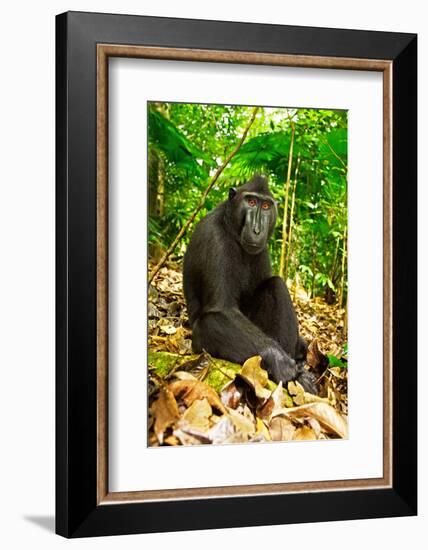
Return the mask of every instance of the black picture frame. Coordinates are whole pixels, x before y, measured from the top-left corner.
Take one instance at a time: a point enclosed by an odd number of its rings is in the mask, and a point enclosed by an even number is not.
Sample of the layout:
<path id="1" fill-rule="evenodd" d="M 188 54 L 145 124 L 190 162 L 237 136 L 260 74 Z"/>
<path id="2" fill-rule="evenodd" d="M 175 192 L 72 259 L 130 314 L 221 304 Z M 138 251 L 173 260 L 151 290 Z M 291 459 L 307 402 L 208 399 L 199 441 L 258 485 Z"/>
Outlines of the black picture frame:
<path id="1" fill-rule="evenodd" d="M 66 537 L 76 537 L 342 520 L 415 515 L 417 511 L 417 405 L 415 394 L 417 370 L 417 78 L 417 35 L 410 34 L 118 15 L 69 12 L 56 17 L 56 368 L 56 533 Z M 96 185 L 97 163 L 97 44 L 143 45 L 154 47 L 296 55 L 320 58 L 327 57 L 390 61 L 392 65 L 392 270 L 392 454 L 393 474 L 390 488 L 340 490 L 261 495 L 100 504 L 97 497 L 97 305 L 97 208 Z"/>

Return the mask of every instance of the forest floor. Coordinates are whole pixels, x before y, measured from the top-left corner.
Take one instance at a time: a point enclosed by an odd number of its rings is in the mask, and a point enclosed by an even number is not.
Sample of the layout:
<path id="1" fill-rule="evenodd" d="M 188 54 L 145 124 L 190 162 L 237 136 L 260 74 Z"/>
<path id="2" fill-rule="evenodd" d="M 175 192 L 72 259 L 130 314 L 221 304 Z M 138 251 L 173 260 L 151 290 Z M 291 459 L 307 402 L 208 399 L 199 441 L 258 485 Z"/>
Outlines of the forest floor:
<path id="1" fill-rule="evenodd" d="M 181 263 L 171 262 L 162 268 L 149 289 L 148 317 L 149 369 L 149 446 L 211 444 L 342 438 L 347 438 L 347 366 L 345 310 L 335 305 L 329 305 L 320 298 L 310 299 L 303 289 L 291 289 L 291 294 L 298 316 L 300 333 L 309 344 L 307 367 L 316 375 L 320 395 L 314 396 L 308 393 L 297 382 L 289 382 L 286 388 L 269 380 L 267 373 L 261 366 L 261 358 L 256 356 L 239 365 L 212 357 L 205 353 L 194 355 L 191 348 L 191 335 L 182 288 Z"/>

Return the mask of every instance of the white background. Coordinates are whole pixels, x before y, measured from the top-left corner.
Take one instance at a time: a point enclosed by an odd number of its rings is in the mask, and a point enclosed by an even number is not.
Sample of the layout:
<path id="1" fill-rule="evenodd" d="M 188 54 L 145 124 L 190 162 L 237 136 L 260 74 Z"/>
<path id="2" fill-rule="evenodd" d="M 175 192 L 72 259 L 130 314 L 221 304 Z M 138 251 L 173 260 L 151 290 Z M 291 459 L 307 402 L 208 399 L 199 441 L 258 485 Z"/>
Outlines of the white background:
<path id="1" fill-rule="evenodd" d="M 109 77 L 109 194 L 109 321 L 109 486 L 111 491 L 161 489 L 382 477 L 382 388 L 382 269 L 383 81 L 381 73 L 373 72 L 305 69 L 299 68 L 238 66 L 234 65 L 115 58 L 110 62 Z M 349 439 L 324 442 L 300 442 L 259 445 L 208 446 L 180 448 L 147 448 L 146 421 L 147 416 L 146 385 L 147 343 L 145 329 L 147 257 L 141 243 L 146 241 L 147 214 L 146 157 L 146 102 L 151 99 L 230 104 L 248 101 L 254 104 L 328 108 L 332 106 L 348 110 L 349 152 L 349 343 L 350 369 L 349 394 Z M 239 464 L 239 468 L 229 468 L 229 464 Z M 170 82 L 174 82 L 174 91 L 169 90 Z M 316 451 L 317 461 L 310 458 Z"/>
<path id="2" fill-rule="evenodd" d="M 425 84 L 428 22 L 421 1 L 394 2 L 383 0 L 378 2 L 308 1 L 286 3 L 270 0 L 254 3 L 246 1 L 203 3 L 196 1 L 159 0 L 155 3 L 122 0 L 81 2 L 60 0 L 55 2 L 15 2 L 3 6 L 0 22 L 0 35 L 2 43 L 2 77 L 0 109 L 1 133 L 0 196 L 0 363 L 2 371 L 0 402 L 0 490 L 0 543 L 5 549 L 36 548 L 50 549 L 70 545 L 81 548 L 140 548 L 144 545 L 154 548 L 171 547 L 175 549 L 206 548 L 257 548 L 269 544 L 283 547 L 329 549 L 340 544 L 348 550 L 360 550 L 362 545 L 398 550 L 411 544 L 419 548 L 426 544 L 427 520 L 427 474 L 420 468 L 420 514 L 418 518 L 409 518 L 268 527 L 69 541 L 53 536 L 54 489 L 54 123 L 54 15 L 68 9 L 290 24 L 399 31 L 420 33 L 420 98 Z M 421 284 L 426 274 L 422 252 L 426 245 L 426 225 L 421 216 L 428 206 L 422 184 L 426 174 L 422 161 L 425 144 L 426 110 L 421 102 L 419 113 L 420 126 L 419 219 L 421 234 L 419 242 Z M 420 465 L 426 460 L 426 426 L 427 408 L 421 399 L 426 393 L 426 376 L 421 367 L 419 382 L 420 410 Z M 424 316 L 420 313 L 420 358 L 426 356 Z M 420 287 L 419 300 L 421 312 L 427 306 L 424 292 Z"/>

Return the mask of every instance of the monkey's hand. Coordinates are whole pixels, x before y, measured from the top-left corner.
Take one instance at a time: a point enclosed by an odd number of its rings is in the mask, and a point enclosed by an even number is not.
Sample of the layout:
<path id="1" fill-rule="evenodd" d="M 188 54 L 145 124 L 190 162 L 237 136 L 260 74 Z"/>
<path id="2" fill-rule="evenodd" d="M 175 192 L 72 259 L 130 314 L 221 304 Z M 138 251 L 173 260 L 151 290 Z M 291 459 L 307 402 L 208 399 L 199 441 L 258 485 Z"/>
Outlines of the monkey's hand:
<path id="1" fill-rule="evenodd" d="M 318 390 L 316 384 L 316 379 L 314 375 L 309 371 L 303 367 L 298 368 L 300 371 L 297 376 L 295 380 L 301 384 L 305 391 L 314 395 L 318 395 Z"/>
<path id="2" fill-rule="evenodd" d="M 288 382 L 296 380 L 300 383 L 306 392 L 317 395 L 318 391 L 316 385 L 316 379 L 314 375 L 303 367 L 303 365 L 297 364 L 284 350 L 272 346 L 260 353 L 262 360 L 262 365 L 268 372 L 272 380 L 279 384 L 280 380 L 284 385 Z"/>

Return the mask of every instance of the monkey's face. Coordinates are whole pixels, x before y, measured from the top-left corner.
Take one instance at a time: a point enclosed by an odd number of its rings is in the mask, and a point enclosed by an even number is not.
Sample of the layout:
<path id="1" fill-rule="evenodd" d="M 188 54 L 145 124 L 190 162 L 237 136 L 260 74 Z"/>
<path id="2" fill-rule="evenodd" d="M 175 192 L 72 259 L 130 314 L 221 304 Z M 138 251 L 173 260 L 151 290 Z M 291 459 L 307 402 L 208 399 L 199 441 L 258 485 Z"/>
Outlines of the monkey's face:
<path id="1" fill-rule="evenodd" d="M 243 249 L 249 254 L 254 255 L 259 254 L 266 248 L 268 240 L 272 234 L 276 223 L 277 213 L 276 203 L 271 196 L 257 193 L 247 192 L 249 193 L 242 193 L 239 197 L 239 215 L 241 222 L 240 242 Z"/>

